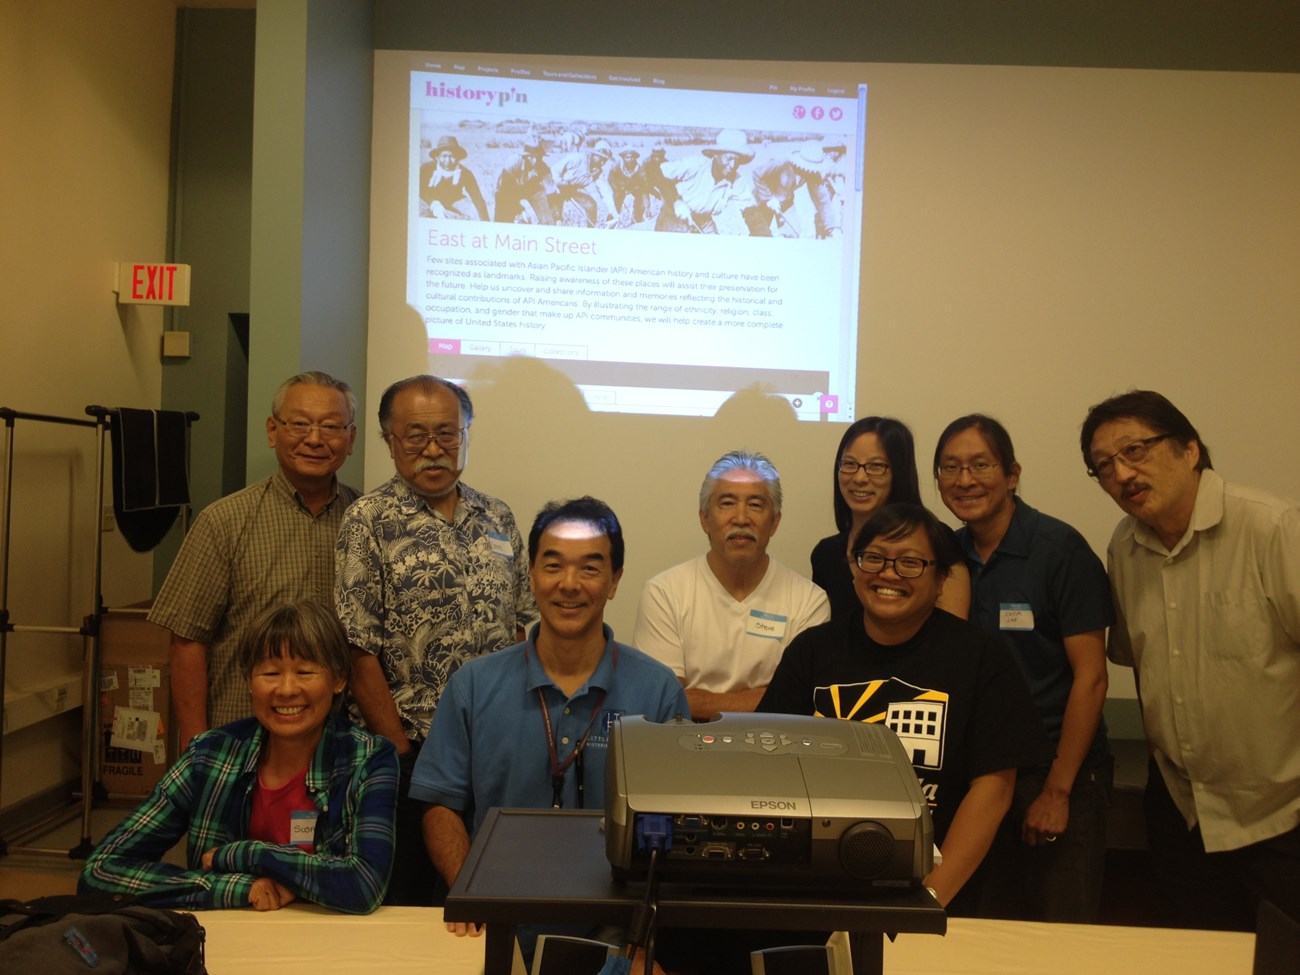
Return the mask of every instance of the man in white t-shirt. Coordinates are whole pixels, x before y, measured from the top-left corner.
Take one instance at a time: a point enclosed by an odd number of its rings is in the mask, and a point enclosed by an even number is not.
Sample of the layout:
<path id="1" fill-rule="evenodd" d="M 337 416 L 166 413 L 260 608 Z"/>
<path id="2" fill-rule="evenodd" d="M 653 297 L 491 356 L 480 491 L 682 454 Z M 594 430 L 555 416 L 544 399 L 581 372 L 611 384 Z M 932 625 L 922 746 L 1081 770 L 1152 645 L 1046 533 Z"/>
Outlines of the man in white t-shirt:
<path id="1" fill-rule="evenodd" d="M 658 574 L 646 583 L 638 609 L 633 645 L 671 668 L 685 687 L 693 717 L 700 720 L 720 711 L 754 711 L 786 646 L 800 631 L 830 619 L 828 599 L 819 587 L 768 556 L 766 549 L 780 522 L 782 495 L 778 471 L 764 455 L 745 451 L 731 451 L 714 463 L 701 487 L 699 517 L 710 544 L 708 552 Z"/>

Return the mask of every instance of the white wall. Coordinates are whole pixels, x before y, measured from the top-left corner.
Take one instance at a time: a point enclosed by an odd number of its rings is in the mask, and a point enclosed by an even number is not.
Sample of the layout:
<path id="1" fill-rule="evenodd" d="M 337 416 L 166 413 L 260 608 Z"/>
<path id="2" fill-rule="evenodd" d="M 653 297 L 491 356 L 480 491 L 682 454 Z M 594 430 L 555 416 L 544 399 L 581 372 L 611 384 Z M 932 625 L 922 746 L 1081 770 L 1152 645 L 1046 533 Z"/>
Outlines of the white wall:
<path id="1" fill-rule="evenodd" d="M 19 411 L 82 418 L 87 405 L 154 407 L 159 406 L 161 310 L 140 305 L 118 310 L 112 290 L 112 262 L 165 259 L 175 5 L 169 0 L 121 0 L 108 4 L 45 0 L 0 5 L 0 116 L 6 124 L 0 158 L 0 275 L 6 300 L 0 320 L 4 341 L 0 364 L 0 405 Z M 13 510 L 7 601 L 14 624 L 77 625 L 92 609 L 91 580 L 95 526 L 95 431 L 20 421 L 15 425 Z M 4 806 L 79 774 L 78 715 L 64 715 L 6 736 L 0 801 Z M 62 680 L 81 671 L 81 638 L 18 633 L 8 638 L 6 703 L 32 699 L 55 710 Z M 111 606 L 149 597 L 151 558 L 130 552 L 117 533 L 105 535 L 103 594 Z"/>
<path id="2" fill-rule="evenodd" d="M 1162 390 L 1197 423 L 1225 477 L 1300 497 L 1300 454 L 1291 449 L 1300 421 L 1300 144 L 1300 75 L 969 66 L 867 65 L 862 72 L 870 86 L 858 402 L 860 412 L 898 415 L 914 428 L 928 500 L 944 514 L 927 471 L 936 436 L 950 419 L 978 409 L 1002 419 L 1016 441 L 1025 500 L 1076 525 L 1102 554 L 1120 512 L 1083 471 L 1077 433 L 1088 406 L 1116 392 L 1139 386 Z M 637 598 L 647 576 L 704 549 L 695 509 L 699 482 L 712 459 L 735 446 L 765 450 L 782 471 L 787 501 L 773 554 L 804 572 L 812 542 L 834 529 L 830 501 L 832 456 L 843 426 L 796 423 L 780 410 L 743 396 L 712 419 L 633 417 L 589 413 L 569 382 L 539 361 L 501 360 L 470 383 L 478 414 L 466 482 L 507 499 L 525 531 L 539 505 L 551 498 L 589 492 L 608 500 L 625 522 L 628 568 L 609 617 L 619 634 L 630 635 Z M 373 413 L 384 384 L 422 368 L 419 315 L 405 308 L 396 344 L 369 357 L 365 486 L 372 487 L 392 471 Z M 1133 696 L 1131 678 L 1112 674 L 1112 696 Z M 372 316 L 392 313 L 372 286 Z"/>

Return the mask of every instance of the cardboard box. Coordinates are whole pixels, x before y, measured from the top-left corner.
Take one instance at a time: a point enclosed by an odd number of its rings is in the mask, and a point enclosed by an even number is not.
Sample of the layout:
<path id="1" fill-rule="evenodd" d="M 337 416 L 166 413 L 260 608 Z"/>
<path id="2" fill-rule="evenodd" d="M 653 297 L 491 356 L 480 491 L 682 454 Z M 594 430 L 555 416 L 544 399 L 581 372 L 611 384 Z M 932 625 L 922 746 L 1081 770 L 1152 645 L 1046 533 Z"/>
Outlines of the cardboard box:
<path id="1" fill-rule="evenodd" d="M 102 740 L 101 785 L 111 795 L 144 796 L 157 783 L 176 756 L 170 702 L 169 650 L 170 634 L 166 629 L 149 622 L 143 615 L 115 611 L 104 614 L 100 636 L 101 658 L 99 705 Z"/>

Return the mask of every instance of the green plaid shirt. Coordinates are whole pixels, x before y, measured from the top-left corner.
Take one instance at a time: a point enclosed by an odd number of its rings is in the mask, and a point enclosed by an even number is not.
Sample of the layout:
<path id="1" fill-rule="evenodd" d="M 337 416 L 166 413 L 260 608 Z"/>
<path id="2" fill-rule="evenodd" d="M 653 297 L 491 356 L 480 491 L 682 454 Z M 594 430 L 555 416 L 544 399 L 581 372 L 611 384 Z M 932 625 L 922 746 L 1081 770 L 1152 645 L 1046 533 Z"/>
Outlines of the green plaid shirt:
<path id="1" fill-rule="evenodd" d="M 255 719 L 241 720 L 198 736 L 142 804 L 100 843 L 86 864 L 78 886 L 81 891 L 129 892 L 151 906 L 198 909 L 248 906 L 251 886 L 258 877 L 272 878 L 300 898 L 348 913 L 367 914 L 378 908 L 386 888 L 394 855 L 394 824 L 398 785 L 398 763 L 392 744 L 337 716 L 328 721 L 306 776 L 306 788 L 319 810 L 312 854 L 298 847 L 245 839 L 257 776 L 257 761 L 267 733 Z M 162 861 L 163 856 L 182 836 L 188 840 L 187 869 Z M 211 871 L 202 868 L 203 853 L 216 848 Z"/>

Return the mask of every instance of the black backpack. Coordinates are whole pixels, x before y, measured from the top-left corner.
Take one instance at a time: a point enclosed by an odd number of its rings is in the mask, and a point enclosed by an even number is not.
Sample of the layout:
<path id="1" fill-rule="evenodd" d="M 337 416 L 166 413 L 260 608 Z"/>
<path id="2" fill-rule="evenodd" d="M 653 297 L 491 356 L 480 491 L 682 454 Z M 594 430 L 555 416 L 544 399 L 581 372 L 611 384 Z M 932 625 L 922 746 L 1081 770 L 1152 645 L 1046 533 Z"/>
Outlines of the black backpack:
<path id="1" fill-rule="evenodd" d="M 91 894 L 50 896 L 29 901 L 0 900 L 0 971 L 14 975 L 85 975 L 207 975 L 204 960 L 204 929 L 192 914 L 142 906 L 130 895 Z"/>

